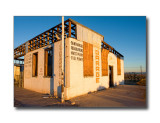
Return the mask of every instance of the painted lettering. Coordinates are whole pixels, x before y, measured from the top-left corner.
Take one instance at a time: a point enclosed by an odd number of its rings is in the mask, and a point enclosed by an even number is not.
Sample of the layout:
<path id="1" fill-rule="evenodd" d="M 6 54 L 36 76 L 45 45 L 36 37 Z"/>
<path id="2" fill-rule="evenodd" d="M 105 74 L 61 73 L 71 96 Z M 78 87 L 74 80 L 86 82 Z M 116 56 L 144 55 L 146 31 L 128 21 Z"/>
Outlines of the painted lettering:
<path id="1" fill-rule="evenodd" d="M 99 83 L 100 75 L 100 69 L 99 65 L 100 67 L 99 62 L 99 50 L 95 50 L 95 55 L 96 69 L 96 83 Z"/>
<path id="2" fill-rule="evenodd" d="M 79 43 L 72 41 L 71 42 L 71 60 L 83 61 L 83 45 Z"/>

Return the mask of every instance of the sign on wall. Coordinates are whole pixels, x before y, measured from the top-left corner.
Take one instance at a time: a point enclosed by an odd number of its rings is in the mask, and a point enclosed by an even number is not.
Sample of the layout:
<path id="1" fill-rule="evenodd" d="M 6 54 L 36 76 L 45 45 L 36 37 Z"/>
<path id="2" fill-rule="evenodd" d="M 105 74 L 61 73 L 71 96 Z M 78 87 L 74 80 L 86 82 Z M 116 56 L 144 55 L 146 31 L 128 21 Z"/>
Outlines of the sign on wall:
<path id="1" fill-rule="evenodd" d="M 99 83 L 100 75 L 100 69 L 99 56 L 99 50 L 95 50 L 95 55 L 96 69 L 96 83 Z"/>
<path id="2" fill-rule="evenodd" d="M 83 61 L 83 45 L 79 43 L 72 41 L 71 42 L 71 60 Z"/>

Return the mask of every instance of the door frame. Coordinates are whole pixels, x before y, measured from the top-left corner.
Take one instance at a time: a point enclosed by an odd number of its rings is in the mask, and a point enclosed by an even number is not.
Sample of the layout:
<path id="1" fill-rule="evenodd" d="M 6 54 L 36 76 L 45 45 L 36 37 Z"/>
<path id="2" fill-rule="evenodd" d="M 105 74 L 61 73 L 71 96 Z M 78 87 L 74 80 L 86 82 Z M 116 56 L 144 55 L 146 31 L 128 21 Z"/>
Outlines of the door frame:
<path id="1" fill-rule="evenodd" d="M 114 83 L 113 70 L 113 66 L 111 65 L 109 65 L 109 87 L 114 87 Z M 110 72 L 111 70 L 111 74 Z"/>

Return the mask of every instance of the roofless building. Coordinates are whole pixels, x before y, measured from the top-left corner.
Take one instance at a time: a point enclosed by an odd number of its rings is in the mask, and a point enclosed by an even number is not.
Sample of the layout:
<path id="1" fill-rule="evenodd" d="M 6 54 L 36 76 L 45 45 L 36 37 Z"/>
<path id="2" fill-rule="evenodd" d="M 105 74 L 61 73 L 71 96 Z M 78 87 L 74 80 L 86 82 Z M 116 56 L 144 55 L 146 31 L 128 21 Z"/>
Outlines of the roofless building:
<path id="1" fill-rule="evenodd" d="M 118 85 L 124 83 L 124 60 L 122 55 L 112 47 L 108 44 L 104 42 L 104 36 L 71 19 L 67 19 L 69 20 L 64 21 L 64 32 L 65 36 L 64 55 L 64 75 L 62 75 L 62 42 L 62 24 L 58 24 L 58 25 L 48 30 L 28 41 L 18 47 L 14 49 L 14 59 L 18 59 L 19 57 L 24 56 L 24 88 L 28 89 L 42 93 L 47 93 L 55 95 L 53 96 L 61 97 L 61 92 L 62 76 L 64 76 L 64 95 L 65 99 L 70 99 L 70 98 L 91 92 Z"/>

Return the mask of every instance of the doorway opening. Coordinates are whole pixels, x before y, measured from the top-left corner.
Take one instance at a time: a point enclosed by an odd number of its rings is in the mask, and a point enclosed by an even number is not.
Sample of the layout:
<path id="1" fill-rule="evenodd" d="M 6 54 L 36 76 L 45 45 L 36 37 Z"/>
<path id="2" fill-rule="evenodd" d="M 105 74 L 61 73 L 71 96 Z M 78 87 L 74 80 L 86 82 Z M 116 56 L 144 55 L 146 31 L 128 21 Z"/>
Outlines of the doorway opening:
<path id="1" fill-rule="evenodd" d="M 114 87 L 113 80 L 113 66 L 109 66 L 109 87 Z"/>

